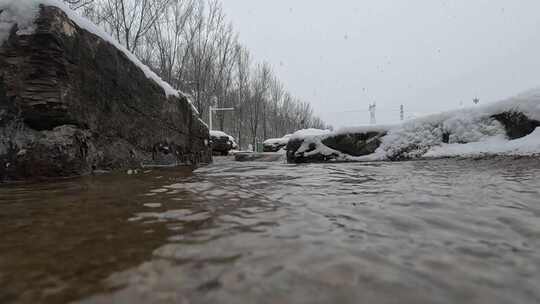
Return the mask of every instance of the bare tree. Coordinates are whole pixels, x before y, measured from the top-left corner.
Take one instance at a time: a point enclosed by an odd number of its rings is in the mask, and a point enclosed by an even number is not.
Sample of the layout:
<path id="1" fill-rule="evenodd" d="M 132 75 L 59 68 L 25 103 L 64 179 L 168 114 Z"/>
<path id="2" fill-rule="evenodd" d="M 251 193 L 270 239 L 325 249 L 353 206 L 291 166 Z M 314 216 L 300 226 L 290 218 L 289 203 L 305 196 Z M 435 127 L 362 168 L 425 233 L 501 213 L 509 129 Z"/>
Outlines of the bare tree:
<path id="1" fill-rule="evenodd" d="M 187 48 L 188 41 L 184 40 L 185 34 L 187 30 L 187 25 L 194 11 L 195 5 L 194 0 L 177 0 L 171 2 L 160 20 L 155 23 L 151 31 L 151 35 L 146 36 L 146 42 L 147 48 L 154 52 L 153 57 L 156 62 L 154 65 L 164 80 L 178 88 L 180 80 L 175 77 L 176 71 L 179 67 L 178 61 L 182 58 L 180 55 L 182 51 L 182 47 Z"/>
<path id="2" fill-rule="evenodd" d="M 152 29 L 155 24 L 164 14 L 171 0 L 104 0 L 100 2 L 101 6 L 101 18 L 106 23 L 110 30 L 123 45 L 130 51 L 135 53 L 138 47 L 140 42 L 147 33 Z"/>
<path id="3" fill-rule="evenodd" d="M 82 8 L 87 7 L 93 4 L 94 2 L 94 0 L 63 0 L 63 2 L 67 3 L 72 9 L 77 10 Z"/>
<path id="4" fill-rule="evenodd" d="M 239 119 L 237 121 L 235 127 L 238 138 L 239 144 L 242 145 L 243 141 L 243 132 L 245 128 L 245 116 L 246 112 L 245 108 L 249 101 L 250 91 L 250 74 L 251 60 L 249 52 L 245 49 L 239 45 L 237 47 L 237 61 L 236 65 L 237 71 L 236 78 L 236 94 L 237 98 L 236 103 L 236 111 Z"/>
<path id="5" fill-rule="evenodd" d="M 244 147 L 249 143 L 256 145 L 256 138 L 279 137 L 303 128 L 330 128 L 320 118 L 315 116 L 311 105 L 293 96 L 273 73 L 269 63 L 253 63 L 249 51 L 238 42 L 238 36 L 233 27 L 227 20 L 223 9 L 219 0 L 63 0 L 75 8 L 82 8 L 80 12 L 102 26 L 164 79 L 174 87 L 188 93 L 193 97 L 201 118 L 207 119 L 208 108 L 215 100 L 219 106 L 236 108 L 234 112 L 217 114 L 218 128 L 236 136 L 239 144 Z"/>
<path id="6" fill-rule="evenodd" d="M 264 106 L 267 101 L 266 96 L 268 89 L 268 85 L 270 77 L 270 68 L 268 64 L 264 63 L 265 64 L 259 64 L 255 69 L 255 74 L 252 80 L 252 94 L 248 105 L 249 121 L 249 125 L 251 133 L 253 145 L 255 145 L 259 127 L 262 116 L 262 112 L 264 111 Z"/>

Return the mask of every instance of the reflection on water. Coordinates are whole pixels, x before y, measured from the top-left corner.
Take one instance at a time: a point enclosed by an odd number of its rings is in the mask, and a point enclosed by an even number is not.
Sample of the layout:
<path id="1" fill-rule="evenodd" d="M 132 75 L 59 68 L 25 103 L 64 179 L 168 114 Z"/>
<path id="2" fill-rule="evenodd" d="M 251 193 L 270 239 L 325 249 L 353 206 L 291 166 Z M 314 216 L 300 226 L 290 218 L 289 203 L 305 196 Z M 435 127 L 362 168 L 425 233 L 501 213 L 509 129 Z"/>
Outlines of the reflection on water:
<path id="1" fill-rule="evenodd" d="M 223 159 L 192 174 L 184 170 L 149 172 L 133 175 L 115 175 L 92 177 L 42 184 L 0 186 L 0 302 L 53 303 L 75 301 L 86 303 L 458 303 L 540 303 L 540 159 L 500 159 L 484 160 L 444 160 L 395 163 L 290 165 L 279 163 L 237 163 Z"/>

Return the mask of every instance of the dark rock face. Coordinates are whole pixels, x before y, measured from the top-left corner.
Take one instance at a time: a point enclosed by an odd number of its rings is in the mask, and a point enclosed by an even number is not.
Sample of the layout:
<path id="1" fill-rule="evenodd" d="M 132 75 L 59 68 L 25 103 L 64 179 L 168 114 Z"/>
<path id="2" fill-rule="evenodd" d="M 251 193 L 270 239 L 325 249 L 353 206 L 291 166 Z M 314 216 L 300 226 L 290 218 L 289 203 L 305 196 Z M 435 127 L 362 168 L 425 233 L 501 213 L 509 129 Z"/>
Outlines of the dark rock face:
<path id="1" fill-rule="evenodd" d="M 381 142 L 381 138 L 386 135 L 386 133 L 372 132 L 367 133 L 349 134 L 340 135 L 329 137 L 322 141 L 323 144 L 333 149 L 349 155 L 356 156 L 362 156 L 374 153 L 376 149 L 380 146 Z"/>
<path id="2" fill-rule="evenodd" d="M 37 28 L 34 34 L 18 36 L 16 26 L 12 29 L 10 37 L 0 48 L 0 181 L 38 177 L 54 177 L 86 174 L 95 169 L 114 169 L 152 164 L 168 165 L 189 164 L 211 161 L 208 129 L 197 117 L 186 97 L 167 97 L 160 85 L 146 77 L 144 73 L 119 50 L 109 43 L 77 26 L 58 8 L 43 6 L 35 23 Z"/>
<path id="3" fill-rule="evenodd" d="M 382 137 L 386 135 L 386 133 L 374 132 L 369 132 L 365 133 L 359 133 L 343 134 L 330 136 L 322 140 L 322 144 L 341 153 L 353 156 L 362 156 L 374 153 L 379 146 L 380 146 Z M 325 155 L 318 153 L 311 155 L 307 155 L 305 154 L 316 150 L 316 144 L 311 144 L 308 150 L 302 153 L 297 153 L 298 150 L 303 143 L 303 139 L 291 139 L 287 146 L 287 161 L 290 163 L 301 163 L 324 162 L 336 159 L 339 155 L 335 153 L 329 155 Z"/>
<path id="4" fill-rule="evenodd" d="M 524 137 L 530 134 L 538 127 L 540 127 L 540 121 L 529 119 L 527 116 L 520 112 L 505 112 L 500 114 L 495 115 L 491 116 L 505 126 L 507 135 L 509 139 L 516 139 Z"/>
<path id="5" fill-rule="evenodd" d="M 300 147 L 304 141 L 303 139 L 293 139 L 288 142 L 286 150 L 287 163 L 294 163 L 298 164 L 305 163 L 318 163 L 328 161 L 338 156 L 336 155 L 326 156 L 318 153 L 313 155 L 306 155 L 306 153 L 313 152 L 316 148 L 315 144 L 311 145 L 307 151 L 300 153 L 297 152 Z"/>

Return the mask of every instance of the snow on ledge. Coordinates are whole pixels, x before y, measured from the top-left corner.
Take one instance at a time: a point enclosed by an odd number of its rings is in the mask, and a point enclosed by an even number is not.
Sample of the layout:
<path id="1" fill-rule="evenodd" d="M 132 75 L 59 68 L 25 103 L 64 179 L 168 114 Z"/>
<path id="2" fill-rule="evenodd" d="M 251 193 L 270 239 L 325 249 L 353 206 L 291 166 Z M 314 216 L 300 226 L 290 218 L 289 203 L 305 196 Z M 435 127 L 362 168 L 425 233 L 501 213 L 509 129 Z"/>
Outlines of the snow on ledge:
<path id="1" fill-rule="evenodd" d="M 271 138 L 264 141 L 263 144 L 268 146 L 287 145 L 290 140 L 298 139 L 302 139 L 308 137 L 324 137 L 333 133 L 329 130 L 325 130 L 310 128 L 308 129 L 302 129 L 297 131 L 292 134 L 288 134 L 280 138 Z"/>
<path id="2" fill-rule="evenodd" d="M 329 130 L 323 130 L 319 129 L 309 128 L 310 129 L 305 129 L 299 130 L 293 133 L 289 138 L 289 140 L 290 140 L 307 137 L 316 137 L 325 136 L 333 133 Z"/>
<path id="3" fill-rule="evenodd" d="M 288 134 L 281 138 L 271 138 L 264 141 L 263 144 L 269 146 L 278 146 L 287 145 L 287 144 L 289 140 L 292 136 L 292 134 Z"/>
<path id="4" fill-rule="evenodd" d="M 175 89 L 169 84 L 163 80 L 147 66 L 142 63 L 136 56 L 129 51 L 114 38 L 92 22 L 81 16 L 60 0 L 0 0 L 0 10 L 4 10 L 0 15 L 0 46 L 8 39 L 13 25 L 17 24 L 19 29 L 17 35 L 29 35 L 33 33 L 35 29 L 34 22 L 39 13 L 39 6 L 42 4 L 46 6 L 52 6 L 60 9 L 76 24 L 81 28 L 95 35 L 108 42 L 125 54 L 127 58 L 143 71 L 146 77 L 161 86 L 166 96 L 182 97 L 186 97 L 192 108 L 195 113 L 200 114 L 187 95 Z"/>
<path id="5" fill-rule="evenodd" d="M 231 136 L 226 133 L 222 131 L 216 130 L 211 130 L 210 132 L 210 136 L 215 137 L 229 137 Z"/>

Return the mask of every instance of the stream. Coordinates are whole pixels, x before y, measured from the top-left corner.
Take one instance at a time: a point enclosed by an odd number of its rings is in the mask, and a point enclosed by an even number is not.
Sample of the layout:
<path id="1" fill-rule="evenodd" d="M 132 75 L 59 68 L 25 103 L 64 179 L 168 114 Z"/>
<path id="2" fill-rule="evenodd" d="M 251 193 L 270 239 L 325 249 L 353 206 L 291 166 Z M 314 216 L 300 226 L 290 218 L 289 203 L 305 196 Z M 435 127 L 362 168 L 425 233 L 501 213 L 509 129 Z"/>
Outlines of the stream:
<path id="1" fill-rule="evenodd" d="M 0 303 L 381 303 L 540 303 L 540 158 L 448 159 L 389 163 L 341 163 L 292 165 L 281 162 L 235 162 L 229 158 L 217 158 L 213 164 L 191 172 L 189 168 L 100 175 L 37 183 L 0 185 Z"/>

